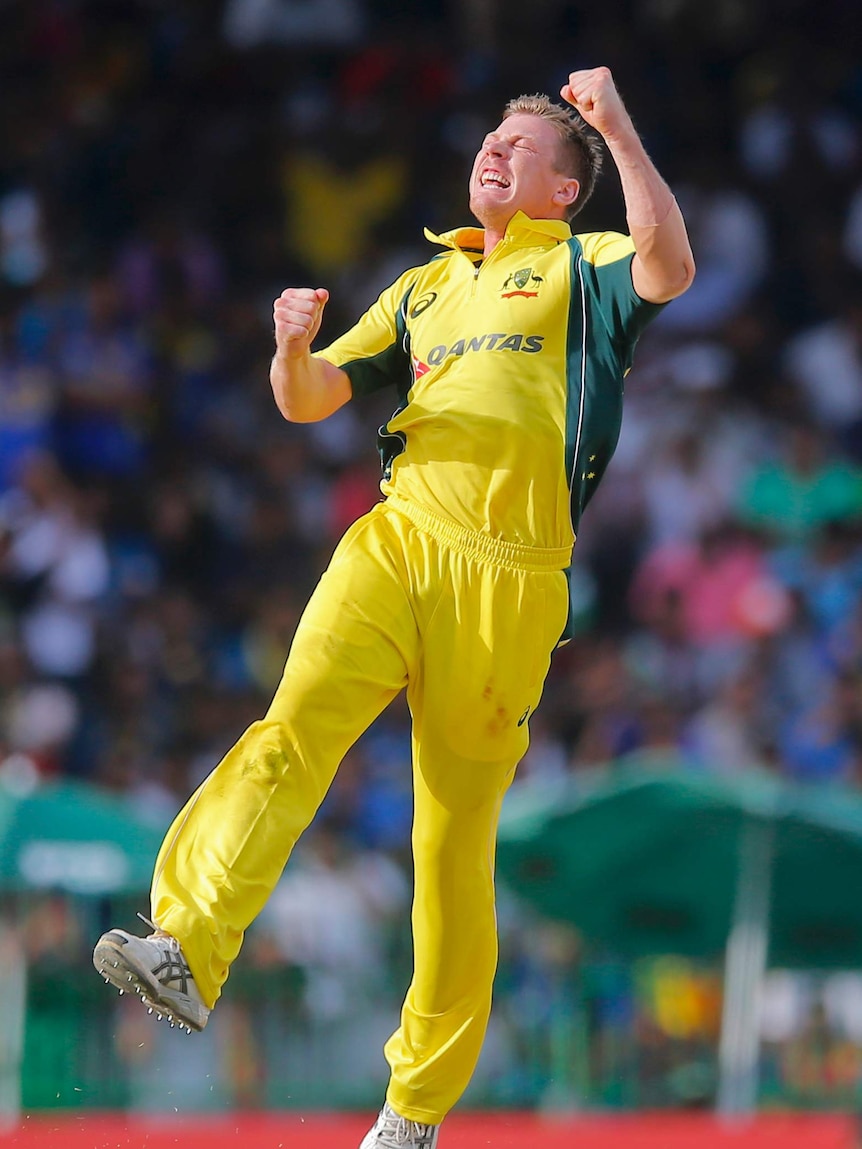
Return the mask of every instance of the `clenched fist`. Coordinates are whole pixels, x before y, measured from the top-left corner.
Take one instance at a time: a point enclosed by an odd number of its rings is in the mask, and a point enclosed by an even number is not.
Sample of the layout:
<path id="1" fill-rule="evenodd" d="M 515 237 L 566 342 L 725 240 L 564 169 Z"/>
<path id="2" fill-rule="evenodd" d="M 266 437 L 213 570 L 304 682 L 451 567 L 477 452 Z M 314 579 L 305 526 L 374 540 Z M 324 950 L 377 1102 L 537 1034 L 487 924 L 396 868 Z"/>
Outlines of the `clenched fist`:
<path id="1" fill-rule="evenodd" d="M 329 298 L 329 293 L 326 289 L 288 288 L 274 302 L 274 315 L 276 355 L 281 358 L 297 358 L 308 353 L 320 327 L 324 307 Z"/>
<path id="2" fill-rule="evenodd" d="M 632 129 L 632 122 L 615 86 L 611 72 L 606 66 L 573 72 L 569 75 L 568 82 L 561 89 L 561 97 L 575 107 L 585 121 L 607 140 Z"/>

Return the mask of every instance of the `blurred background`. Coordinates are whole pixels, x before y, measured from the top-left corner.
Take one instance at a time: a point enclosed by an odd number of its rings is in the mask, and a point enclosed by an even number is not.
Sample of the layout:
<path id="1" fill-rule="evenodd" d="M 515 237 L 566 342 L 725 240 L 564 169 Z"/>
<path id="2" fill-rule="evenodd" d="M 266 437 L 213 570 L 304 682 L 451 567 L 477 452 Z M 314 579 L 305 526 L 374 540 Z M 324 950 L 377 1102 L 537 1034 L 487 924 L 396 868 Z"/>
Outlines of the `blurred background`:
<path id="1" fill-rule="evenodd" d="M 579 635 L 557 655 L 511 800 L 516 811 L 563 793 L 573 810 L 638 773 L 711 795 L 770 795 L 842 840 L 800 866 L 833 923 L 764 956 L 752 1010 L 761 1108 L 855 1109 L 862 1089 L 862 933 L 841 925 L 857 899 L 862 730 L 862 9 L 857 0 L 532 0 L 1 0 L 0 5 L 0 900 L 0 1109 L 208 1110 L 376 1107 L 386 1078 L 380 1045 L 393 1028 L 410 969 L 410 752 L 407 708 L 398 701 L 356 746 L 248 942 L 205 1036 L 180 1039 L 102 987 L 89 962 L 97 934 L 147 911 L 148 866 L 175 810 L 270 699 L 301 609 L 343 529 L 378 498 L 375 428 L 389 416 L 394 395 L 354 404 L 318 426 L 292 427 L 278 417 L 268 388 L 272 300 L 286 285 L 330 288 L 323 339 L 343 331 L 403 269 L 429 256 L 421 231 L 468 223 L 465 184 L 474 151 L 513 94 L 558 90 L 571 69 L 609 64 L 650 152 L 682 203 L 699 268 L 695 286 L 646 332 L 630 377 L 621 446 L 581 528 L 574 573 Z M 671 913 L 637 935 L 536 897 L 536 861 L 505 866 L 500 895 L 501 965 L 489 1042 L 464 1105 L 535 1109 L 711 1108 L 717 1099 L 727 932 L 750 911 L 770 919 L 770 865 L 755 867 L 752 893 L 731 864 L 712 924 L 692 941 Z M 626 229 L 618 183 L 611 165 L 575 230 Z M 697 836 L 663 870 L 669 884 L 699 857 Z M 745 831 L 732 823 L 727 856 L 745 855 Z M 646 815 L 626 806 L 617 844 Z"/>

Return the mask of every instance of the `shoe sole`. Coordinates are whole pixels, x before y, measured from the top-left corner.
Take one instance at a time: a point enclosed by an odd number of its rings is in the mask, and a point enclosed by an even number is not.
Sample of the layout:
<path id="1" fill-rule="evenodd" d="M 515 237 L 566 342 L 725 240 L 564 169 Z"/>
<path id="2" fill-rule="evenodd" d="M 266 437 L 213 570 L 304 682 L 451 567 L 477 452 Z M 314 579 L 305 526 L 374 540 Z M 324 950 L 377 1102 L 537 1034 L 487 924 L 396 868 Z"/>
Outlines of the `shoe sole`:
<path id="1" fill-rule="evenodd" d="M 194 1031 L 201 1032 L 205 1026 L 179 1013 L 174 1003 L 163 996 L 159 984 L 148 971 L 127 959 L 123 947 L 106 936 L 99 940 L 94 950 L 93 964 L 105 982 L 114 986 L 122 994 L 134 991 L 151 1013 L 155 1013 L 159 1021 L 165 1019 L 169 1021 L 171 1028 L 178 1027 L 190 1033 Z"/>

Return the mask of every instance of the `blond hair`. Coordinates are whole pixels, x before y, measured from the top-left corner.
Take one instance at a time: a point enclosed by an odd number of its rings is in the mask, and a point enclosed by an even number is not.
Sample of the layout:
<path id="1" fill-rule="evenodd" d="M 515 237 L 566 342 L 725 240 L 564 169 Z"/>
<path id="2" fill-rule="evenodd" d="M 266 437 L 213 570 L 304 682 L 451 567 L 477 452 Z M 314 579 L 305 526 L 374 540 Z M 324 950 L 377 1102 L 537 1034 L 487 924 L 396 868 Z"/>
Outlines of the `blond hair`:
<path id="1" fill-rule="evenodd" d="M 529 95 L 521 95 L 509 101 L 503 112 L 503 120 L 515 114 L 525 114 L 537 116 L 553 124 L 559 135 L 562 144 L 558 158 L 558 170 L 564 175 L 578 179 L 580 187 L 577 198 L 567 213 L 567 218 L 572 219 L 583 207 L 592 195 L 602 164 L 603 154 L 600 140 L 576 110 L 553 102 L 546 94 L 537 93 Z"/>

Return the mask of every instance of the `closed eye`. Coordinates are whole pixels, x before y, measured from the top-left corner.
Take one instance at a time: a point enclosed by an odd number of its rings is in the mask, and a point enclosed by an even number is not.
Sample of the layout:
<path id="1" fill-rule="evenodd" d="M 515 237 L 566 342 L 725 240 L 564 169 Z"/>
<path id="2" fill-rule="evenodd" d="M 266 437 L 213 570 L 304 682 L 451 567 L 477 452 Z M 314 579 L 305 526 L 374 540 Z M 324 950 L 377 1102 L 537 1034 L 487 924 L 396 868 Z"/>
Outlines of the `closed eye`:
<path id="1" fill-rule="evenodd" d="M 502 146 L 507 146 L 511 148 L 526 151 L 535 155 L 536 149 L 533 141 L 527 138 L 517 137 L 506 138 L 494 135 L 490 135 L 483 140 L 482 150 L 486 152 L 492 151 Z"/>

